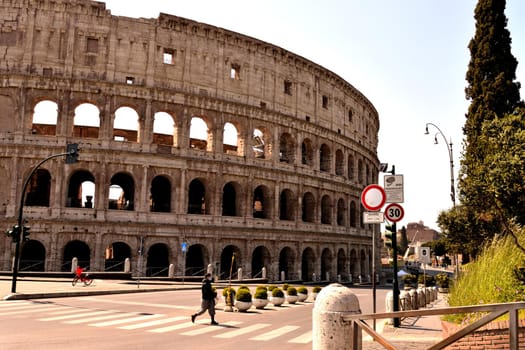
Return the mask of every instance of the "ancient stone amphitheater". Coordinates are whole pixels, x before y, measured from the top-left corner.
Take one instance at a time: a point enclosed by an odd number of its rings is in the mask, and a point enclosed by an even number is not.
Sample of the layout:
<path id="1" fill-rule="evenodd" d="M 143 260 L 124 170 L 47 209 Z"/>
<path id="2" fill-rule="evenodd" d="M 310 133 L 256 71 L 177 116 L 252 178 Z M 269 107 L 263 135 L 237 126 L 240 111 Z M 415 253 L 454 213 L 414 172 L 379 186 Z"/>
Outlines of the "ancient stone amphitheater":
<path id="1" fill-rule="evenodd" d="M 85 0 L 0 0 L 0 187 L 2 191 L 0 222 L 6 231 L 17 222 L 24 180 L 38 163 L 49 156 L 65 152 L 67 143 L 79 143 L 78 163 L 66 164 L 63 157 L 52 158 L 37 169 L 24 195 L 23 216 L 31 230 L 30 240 L 21 246 L 20 271 L 70 271 L 73 257 L 91 271 L 124 271 L 127 264 L 134 276 L 201 275 L 210 266 L 219 277 L 261 277 L 264 270 L 268 279 L 336 280 L 370 276 L 372 263 L 372 225 L 363 223 L 360 195 L 366 184 L 377 182 L 379 162 L 377 156 L 379 120 L 377 111 L 367 98 L 343 78 L 317 64 L 275 45 L 235 32 L 164 13 L 152 19 L 113 16 L 103 3 Z M 8 237 L 0 239 L 0 270 L 10 271 L 15 247 Z"/>

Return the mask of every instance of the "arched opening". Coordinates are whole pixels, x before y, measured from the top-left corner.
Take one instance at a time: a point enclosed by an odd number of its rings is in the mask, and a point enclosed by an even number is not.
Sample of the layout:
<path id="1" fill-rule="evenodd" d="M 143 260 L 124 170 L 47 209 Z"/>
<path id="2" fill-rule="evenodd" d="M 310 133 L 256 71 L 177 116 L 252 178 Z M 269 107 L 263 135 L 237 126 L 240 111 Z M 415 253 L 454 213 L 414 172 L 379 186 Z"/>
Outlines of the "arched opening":
<path id="1" fill-rule="evenodd" d="M 262 270 L 264 267 L 269 268 L 271 263 L 271 256 L 269 251 L 266 247 L 262 246 L 258 246 L 253 252 L 252 256 L 251 269 L 251 278 L 262 278 Z"/>
<path id="2" fill-rule="evenodd" d="M 109 199 L 108 208 L 110 209 L 125 210 L 134 211 L 134 193 L 135 189 L 134 182 L 133 178 L 129 175 L 125 173 L 117 173 L 111 178 L 109 192 Z"/>
<path id="3" fill-rule="evenodd" d="M 50 199 L 51 176 L 48 170 L 42 169 L 38 169 L 33 175 L 30 180 L 28 186 L 26 190 L 25 205 L 28 206 L 38 206 L 49 207 Z"/>
<path id="4" fill-rule="evenodd" d="M 86 270 L 90 270 L 90 248 L 84 241 L 74 240 L 67 243 L 64 249 L 63 261 L 61 271 L 71 271 L 72 263 L 72 258 L 77 258 L 78 267 L 79 266 Z"/>
<path id="5" fill-rule="evenodd" d="M 171 212 L 171 184 L 168 178 L 164 176 L 156 176 L 152 181 L 150 191 L 150 211 L 155 212 Z"/>
<path id="6" fill-rule="evenodd" d="M 312 166 L 314 161 L 314 154 L 312 142 L 309 138 L 305 139 L 304 140 L 301 147 L 301 156 L 302 154 L 301 160 L 303 165 L 307 165 Z"/>
<path id="7" fill-rule="evenodd" d="M 206 197 L 206 192 L 205 185 L 198 179 L 193 179 L 189 185 L 188 200 L 188 214 L 203 214 L 201 215 L 207 214 Z"/>
<path id="8" fill-rule="evenodd" d="M 124 271 L 125 261 L 127 258 L 131 258 L 131 249 L 127 243 L 121 242 L 115 242 L 106 247 L 105 254 L 105 266 L 104 271 Z"/>
<path id="9" fill-rule="evenodd" d="M 233 182 L 229 182 L 223 187 L 222 204 L 222 216 L 238 216 L 239 213 L 238 208 L 237 193 L 236 186 Z"/>
<path id="10" fill-rule="evenodd" d="M 115 112 L 115 116 L 113 128 L 113 138 L 115 141 L 136 142 L 140 141 L 138 137 L 139 133 L 139 116 L 137 112 L 132 108 L 128 107 L 119 107 Z"/>
<path id="11" fill-rule="evenodd" d="M 347 260 L 345 251 L 342 248 L 338 250 L 337 259 L 337 272 L 338 276 L 341 276 L 342 281 L 348 281 Z"/>
<path id="12" fill-rule="evenodd" d="M 284 272 L 284 280 L 289 280 L 295 277 L 294 274 L 295 268 L 294 264 L 295 260 L 295 255 L 293 251 L 290 247 L 285 247 L 280 251 L 279 260 L 279 279 L 281 279 L 281 273 Z"/>
<path id="13" fill-rule="evenodd" d="M 261 129 L 254 129 L 253 134 L 253 144 L 252 148 L 254 153 L 254 158 L 266 159 L 264 158 L 271 159 L 271 146 L 269 138 L 270 133 L 266 132 L 262 127 Z"/>
<path id="14" fill-rule="evenodd" d="M 185 276 L 204 276 L 206 272 L 205 258 L 208 261 L 207 255 L 207 251 L 205 246 L 199 244 L 195 244 L 190 246 L 186 255 Z"/>
<path id="15" fill-rule="evenodd" d="M 295 160 L 295 143 L 293 137 L 288 133 L 283 133 L 280 138 L 280 161 L 286 163 L 293 164 Z"/>
<path id="16" fill-rule="evenodd" d="M 353 201 L 351 201 L 350 204 L 350 226 L 355 228 L 357 225 L 357 216 L 356 203 Z"/>
<path id="17" fill-rule="evenodd" d="M 265 219 L 269 218 L 270 209 L 271 203 L 271 199 L 269 193 L 269 189 L 265 186 L 262 185 L 255 188 L 253 196 L 253 217 L 256 218 Z"/>
<path id="18" fill-rule="evenodd" d="M 57 122 L 58 116 L 58 106 L 56 102 L 48 100 L 44 100 L 37 103 L 35 106 L 33 111 L 32 128 L 31 132 L 35 135 L 56 135 Z"/>
<path id="19" fill-rule="evenodd" d="M 190 124 L 190 143 L 189 147 L 192 149 L 207 151 L 211 151 L 211 136 L 209 132 L 209 128 L 206 122 L 202 118 L 196 117 L 192 117 Z"/>
<path id="20" fill-rule="evenodd" d="M 68 192 L 67 196 L 66 207 L 83 208 L 94 208 L 95 180 L 93 175 L 88 171 L 84 170 L 80 170 L 73 173 L 69 180 Z"/>
<path id="21" fill-rule="evenodd" d="M 220 279 L 226 280 L 230 278 L 234 279 L 237 278 L 237 272 L 238 266 L 242 266 L 242 257 L 239 248 L 233 245 L 227 245 L 223 250 L 221 254 L 220 273 Z"/>
<path id="22" fill-rule="evenodd" d="M 352 249 L 350 253 L 350 270 L 352 277 L 352 279 L 357 279 L 360 273 L 359 261 L 355 249 Z"/>
<path id="23" fill-rule="evenodd" d="M 29 240 L 22 245 L 19 263 L 19 271 L 45 271 L 45 265 L 46 251 L 44 245 L 40 242 L 36 240 Z"/>
<path id="24" fill-rule="evenodd" d="M 358 182 L 362 184 L 364 180 L 363 178 L 364 176 L 363 171 L 364 173 L 363 166 L 363 162 L 360 158 L 358 161 Z"/>
<path id="25" fill-rule="evenodd" d="M 348 158 L 348 162 L 347 166 L 348 170 L 348 178 L 349 180 L 353 180 L 355 176 L 354 174 L 355 170 L 354 157 L 351 155 L 349 155 Z"/>
<path id="26" fill-rule="evenodd" d="M 329 146 L 325 144 L 322 144 L 320 150 L 320 171 L 325 172 L 330 172 L 331 170 L 331 154 Z"/>
<path id="27" fill-rule="evenodd" d="M 301 267 L 302 279 L 304 281 L 313 281 L 313 275 L 315 271 L 315 255 L 313 249 L 308 247 L 309 248 L 304 249 L 302 256 L 302 263 Z M 316 279 L 319 280 L 319 278 Z"/>
<path id="28" fill-rule="evenodd" d="M 311 222 L 311 223 L 315 222 L 315 209 L 316 203 L 314 195 L 310 192 L 306 192 L 303 196 L 302 205 L 302 221 L 305 222 Z"/>
<path id="29" fill-rule="evenodd" d="M 158 112 L 154 114 L 153 131 L 153 143 L 160 145 L 174 145 L 174 134 L 175 128 L 174 121 L 173 117 L 169 114 L 165 112 Z"/>
<path id="30" fill-rule="evenodd" d="M 329 281 L 333 280 L 334 276 L 332 274 L 332 253 L 329 248 L 325 248 L 322 252 L 321 257 L 321 279 L 324 280 Z"/>
<path id="31" fill-rule="evenodd" d="M 164 277 L 168 276 L 169 262 L 169 250 L 166 244 L 158 243 L 151 246 L 148 251 L 147 257 L 146 272 L 146 276 L 151 277 L 159 276 L 160 277 Z"/>
<path id="32" fill-rule="evenodd" d="M 83 103 L 75 108 L 73 134 L 75 137 L 88 138 L 98 138 L 99 134 L 100 122 L 100 112 L 98 107 L 90 103 Z"/>
<path id="33" fill-rule="evenodd" d="M 239 154 L 238 139 L 239 139 L 238 135 L 238 131 L 235 125 L 229 122 L 224 124 L 223 135 L 223 152 L 227 154 L 234 155 L 243 155 Z"/>
<path id="34" fill-rule="evenodd" d="M 281 192 L 280 196 L 279 205 L 280 203 L 279 210 L 279 220 L 287 220 L 289 221 L 294 220 L 294 212 L 295 208 L 293 194 L 291 190 L 286 189 Z"/>
<path id="35" fill-rule="evenodd" d="M 321 205 L 321 223 L 324 224 L 331 224 L 332 222 L 332 202 L 331 198 L 327 195 L 322 196 Z"/>
<path id="36" fill-rule="evenodd" d="M 360 257 L 360 268 L 361 274 L 363 281 L 367 281 L 367 277 L 368 272 L 367 263 L 366 252 L 363 250 L 361 250 Z"/>
<path id="37" fill-rule="evenodd" d="M 344 176 L 344 158 L 343 153 L 339 148 L 336 152 L 336 175 Z"/>
<path id="38" fill-rule="evenodd" d="M 346 220 L 346 210 L 345 201 L 341 198 L 340 198 L 337 203 L 337 225 L 340 226 L 345 226 Z"/>

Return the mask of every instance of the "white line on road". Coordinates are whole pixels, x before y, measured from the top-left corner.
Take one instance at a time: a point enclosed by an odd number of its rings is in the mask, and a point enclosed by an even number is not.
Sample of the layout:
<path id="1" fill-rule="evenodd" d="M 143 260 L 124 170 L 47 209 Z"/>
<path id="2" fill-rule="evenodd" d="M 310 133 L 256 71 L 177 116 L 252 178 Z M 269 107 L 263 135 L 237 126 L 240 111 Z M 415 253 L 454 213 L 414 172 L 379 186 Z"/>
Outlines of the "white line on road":
<path id="1" fill-rule="evenodd" d="M 312 331 L 309 331 L 299 336 L 288 341 L 288 343 L 306 344 L 312 342 Z"/>
<path id="2" fill-rule="evenodd" d="M 148 332 L 160 333 L 164 333 L 169 332 L 175 330 L 187 328 L 194 326 L 195 325 L 191 322 L 187 322 L 180 324 L 166 327 L 149 330 Z"/>
<path id="3" fill-rule="evenodd" d="M 136 313 L 113 313 L 113 314 L 90 317 L 76 320 L 68 321 L 67 321 L 63 323 L 70 324 L 74 324 L 87 323 L 95 321 L 100 321 L 115 318 L 121 318 L 136 315 Z"/>
<path id="4" fill-rule="evenodd" d="M 132 322 L 145 320 L 162 316 L 163 315 L 157 314 L 153 314 L 149 315 L 145 315 L 124 319 L 116 320 L 103 322 L 99 323 L 89 324 L 89 326 L 98 327 L 112 326 L 115 325 L 125 323 L 130 323 Z"/>
<path id="5" fill-rule="evenodd" d="M 50 308 L 50 306 L 33 306 L 29 308 L 23 307 L 25 308 L 15 309 L 11 309 L 7 310 L 4 312 L 0 312 L 0 316 L 16 315 L 20 314 L 38 312 L 59 309 L 57 308 Z"/>
<path id="6" fill-rule="evenodd" d="M 194 310 L 196 306 L 189 306 L 177 305 L 167 304 L 149 303 L 126 301 L 109 299 L 105 299 L 94 297 L 84 297 L 78 300 L 90 300 L 88 301 L 107 303 L 116 304 L 140 306 L 154 307 L 169 308 L 173 309 Z"/>
<path id="7" fill-rule="evenodd" d="M 176 316 L 178 317 L 173 317 L 165 319 L 158 320 L 154 320 L 146 322 L 130 325 L 126 326 L 118 327 L 119 329 L 132 330 L 141 328 L 145 328 L 155 326 L 173 322 L 176 322 L 185 319 L 187 319 L 187 316 Z"/>
<path id="8" fill-rule="evenodd" d="M 114 312 L 116 311 L 106 310 L 98 310 L 100 311 L 82 312 L 78 312 L 75 314 L 71 315 L 67 315 L 57 316 L 39 319 L 39 321 L 59 321 L 76 318 L 83 318 L 83 317 L 99 315 L 106 314 L 110 312 Z"/>
<path id="9" fill-rule="evenodd" d="M 205 334 L 218 331 L 222 331 L 221 327 L 216 327 L 208 326 L 210 327 L 205 327 L 194 330 L 181 333 L 181 335 L 189 336 L 193 336 Z M 235 321 L 231 321 L 229 322 L 219 324 L 222 326 L 235 326 L 242 323 L 243 322 Z"/>
<path id="10" fill-rule="evenodd" d="M 258 340 L 262 341 L 269 340 L 276 338 L 299 328 L 299 326 L 285 326 L 269 332 L 268 332 L 252 338 L 249 339 L 252 340 Z"/>
<path id="11" fill-rule="evenodd" d="M 214 336 L 214 337 L 219 338 L 231 338 L 248 333 L 254 331 L 270 326 L 270 324 L 265 324 L 257 323 L 259 324 L 254 324 L 250 326 L 231 331 Z"/>

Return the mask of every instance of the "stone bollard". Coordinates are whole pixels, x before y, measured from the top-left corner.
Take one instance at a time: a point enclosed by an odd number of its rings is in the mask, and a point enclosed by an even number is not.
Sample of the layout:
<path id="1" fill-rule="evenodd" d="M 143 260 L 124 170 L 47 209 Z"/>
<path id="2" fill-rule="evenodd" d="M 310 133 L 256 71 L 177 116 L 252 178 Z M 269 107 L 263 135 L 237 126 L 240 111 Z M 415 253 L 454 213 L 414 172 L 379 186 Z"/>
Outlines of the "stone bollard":
<path id="1" fill-rule="evenodd" d="M 412 306 L 412 310 L 416 310 L 419 308 L 419 304 L 417 290 L 413 289 L 412 288 L 409 292 L 411 298 Z"/>
<path id="2" fill-rule="evenodd" d="M 422 288 L 418 288 L 417 290 L 418 300 L 418 304 L 419 308 L 423 308 L 426 306 L 426 302 L 425 299 L 426 299 L 424 290 Z"/>
<path id="3" fill-rule="evenodd" d="M 131 263 L 129 258 L 126 258 L 124 264 L 124 271 L 125 273 L 129 273 L 131 270 Z"/>
<path id="4" fill-rule="evenodd" d="M 173 264 L 169 264 L 168 271 L 168 276 L 169 278 L 173 278 L 175 275 L 175 265 Z"/>
<path id="5" fill-rule="evenodd" d="M 408 291 L 401 291 L 400 294 L 399 298 L 400 304 L 401 305 L 400 310 L 403 311 L 411 310 L 412 305 L 411 298 L 411 297 Z"/>
<path id="6" fill-rule="evenodd" d="M 317 350 L 361 350 L 362 335 L 359 331 L 355 342 L 359 345 L 357 349 L 353 349 L 353 326 L 351 322 L 345 322 L 341 319 L 342 314 L 361 314 L 359 302 L 357 296 L 348 288 L 340 284 L 335 283 L 323 288 L 316 298 L 313 310 L 312 350 Z"/>
<path id="7" fill-rule="evenodd" d="M 72 260 L 71 269 L 71 273 L 75 273 L 76 270 L 78 265 L 78 258 L 74 257 Z"/>

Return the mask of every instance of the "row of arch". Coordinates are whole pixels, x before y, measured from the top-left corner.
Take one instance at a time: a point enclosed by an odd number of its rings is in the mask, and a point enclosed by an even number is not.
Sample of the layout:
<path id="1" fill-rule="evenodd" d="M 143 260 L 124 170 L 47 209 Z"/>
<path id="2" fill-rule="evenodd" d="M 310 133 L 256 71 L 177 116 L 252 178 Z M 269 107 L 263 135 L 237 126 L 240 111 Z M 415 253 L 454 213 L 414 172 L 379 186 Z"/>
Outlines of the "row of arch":
<path id="1" fill-rule="evenodd" d="M 252 130 L 251 140 L 246 140 L 249 136 L 244 134 L 240 123 L 233 120 L 225 122 L 222 129 L 214 133 L 210 118 L 203 116 L 193 116 L 189 122 L 189 140 L 187 145 L 182 145 L 180 136 L 184 133 L 188 132 L 182 124 L 177 124 L 172 114 L 160 110 L 153 115 L 153 132 L 152 143 L 208 151 L 213 151 L 215 137 L 222 137 L 222 152 L 231 155 L 244 156 L 249 153 L 247 148 L 251 146 L 251 154 L 256 158 L 271 159 L 274 146 L 272 133 L 268 128 L 261 126 Z M 312 138 L 306 137 L 299 143 L 296 137 L 287 131 L 278 135 L 278 155 L 276 159 L 282 163 L 297 164 L 300 157 L 300 164 L 315 168 L 322 172 L 333 173 L 361 183 L 370 183 L 377 175 L 376 169 L 363 159 L 349 152 L 346 157 L 342 148 L 337 148 L 334 153 L 328 142 L 315 145 Z M 116 141 L 141 142 L 141 118 L 134 108 L 127 106 L 123 106 L 116 109 L 114 114 L 112 139 Z M 101 126 L 100 111 L 96 105 L 89 103 L 83 103 L 74 108 L 73 127 L 73 136 L 84 138 L 99 138 L 99 131 Z M 49 100 L 39 101 L 35 106 L 32 121 L 32 133 L 42 135 L 55 135 L 58 121 L 58 106 L 56 102 Z M 219 133 L 223 135 L 213 135 Z"/>
<path id="2" fill-rule="evenodd" d="M 364 250 L 352 249 L 348 255 L 342 247 L 335 252 L 328 248 L 324 248 L 318 256 L 312 247 L 306 247 L 300 253 L 288 246 L 283 247 L 274 256 L 265 245 L 259 245 L 250 252 L 242 252 L 237 245 L 225 245 L 215 258 L 205 244 L 198 243 L 190 245 L 182 261 L 183 266 L 179 266 L 176 270 L 178 275 L 191 276 L 203 276 L 209 264 L 213 264 L 220 279 L 229 279 L 231 270 L 235 273 L 240 268 L 247 272 L 244 276 L 253 278 L 260 277 L 263 268 L 268 269 L 268 277 L 275 280 L 280 279 L 283 271 L 285 280 L 296 279 L 307 281 L 313 281 L 318 276 L 323 280 L 336 280 L 339 275 L 344 280 L 350 280 L 352 276 L 366 275 L 370 274 L 371 255 Z M 126 259 L 134 260 L 138 264 L 136 260 L 140 259 L 144 260 L 142 274 L 153 277 L 163 277 L 168 276 L 169 265 L 178 261 L 174 253 L 166 243 L 155 243 L 148 247 L 144 247 L 144 255 L 134 254 L 132 248 L 125 242 L 118 241 L 112 243 L 105 248 L 104 261 L 101 270 L 115 272 L 124 271 Z M 60 265 L 60 271 L 66 272 L 71 270 L 73 258 L 77 258 L 80 266 L 93 271 L 92 264 L 93 251 L 86 242 L 79 240 L 71 240 L 62 249 Z M 22 246 L 20 258 L 20 271 L 46 271 L 46 248 L 39 240 L 30 240 Z"/>
<path id="3" fill-rule="evenodd" d="M 223 182 L 219 200 L 214 200 L 214 191 L 210 187 L 210 180 L 203 178 L 195 178 L 190 181 L 187 190 L 174 190 L 171 177 L 164 175 L 158 175 L 152 178 L 149 189 L 149 197 L 141 201 L 147 200 L 150 212 L 176 212 L 175 203 L 186 202 L 187 206 L 177 209 L 189 214 L 236 216 L 246 216 L 261 219 L 272 219 L 276 216 L 280 220 L 298 220 L 311 223 L 334 224 L 338 226 L 363 227 L 360 213 L 363 209 L 356 199 L 348 200 L 344 194 L 318 193 L 316 189 L 306 190 L 301 196 L 289 188 L 281 188 L 278 199 L 274 199 L 274 190 L 265 184 L 255 185 L 249 189 L 235 181 Z M 137 190 L 133 176 L 126 172 L 116 172 L 110 179 L 109 186 L 105 189 L 97 189 L 99 182 L 89 170 L 79 169 L 72 172 L 67 182 L 67 191 L 65 207 L 110 209 L 136 211 L 136 193 L 142 192 Z M 25 204 L 29 206 L 50 206 L 51 175 L 47 169 L 39 169 L 27 189 Z M 106 194 L 107 204 L 97 198 L 97 194 Z M 216 202 L 221 208 L 213 208 Z M 251 193 L 249 200 L 245 193 Z M 187 192 L 187 198 L 182 198 Z M 179 196 L 172 196 L 173 192 Z"/>

